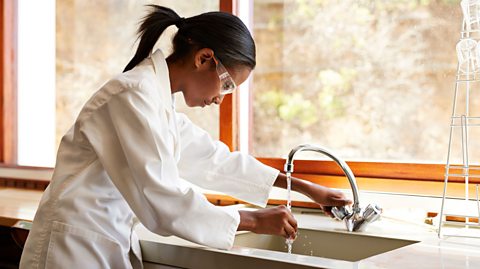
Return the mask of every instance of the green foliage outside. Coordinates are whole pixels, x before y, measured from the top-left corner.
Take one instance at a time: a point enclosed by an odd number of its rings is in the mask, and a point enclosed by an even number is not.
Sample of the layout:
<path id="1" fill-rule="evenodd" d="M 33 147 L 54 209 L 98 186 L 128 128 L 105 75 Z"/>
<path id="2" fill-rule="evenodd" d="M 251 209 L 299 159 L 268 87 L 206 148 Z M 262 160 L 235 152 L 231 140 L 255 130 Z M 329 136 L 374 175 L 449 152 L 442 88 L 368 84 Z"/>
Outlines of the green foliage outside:
<path id="1" fill-rule="evenodd" d="M 452 96 L 456 66 L 455 44 L 459 40 L 462 18 L 459 0 L 401 0 L 395 1 L 373 0 L 326 0 L 254 1 L 254 32 L 257 44 L 257 67 L 254 73 L 254 105 L 253 154 L 259 156 L 282 156 L 299 143 L 316 143 L 338 150 L 344 158 L 402 161 L 428 161 L 443 162 L 448 140 L 447 134 L 452 102 Z"/>

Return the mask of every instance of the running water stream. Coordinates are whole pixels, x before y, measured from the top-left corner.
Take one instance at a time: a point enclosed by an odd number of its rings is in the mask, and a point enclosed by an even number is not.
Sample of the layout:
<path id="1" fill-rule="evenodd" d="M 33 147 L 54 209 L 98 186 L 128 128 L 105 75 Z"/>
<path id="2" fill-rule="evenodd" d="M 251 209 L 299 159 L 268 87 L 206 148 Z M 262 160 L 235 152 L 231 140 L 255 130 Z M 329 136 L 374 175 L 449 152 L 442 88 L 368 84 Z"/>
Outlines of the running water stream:
<path id="1" fill-rule="evenodd" d="M 287 172 L 286 174 L 287 178 L 287 208 L 291 213 L 291 173 Z M 286 240 L 286 244 L 288 249 L 288 253 L 291 254 L 292 249 L 292 245 L 294 240 L 293 238 L 287 238 Z"/>

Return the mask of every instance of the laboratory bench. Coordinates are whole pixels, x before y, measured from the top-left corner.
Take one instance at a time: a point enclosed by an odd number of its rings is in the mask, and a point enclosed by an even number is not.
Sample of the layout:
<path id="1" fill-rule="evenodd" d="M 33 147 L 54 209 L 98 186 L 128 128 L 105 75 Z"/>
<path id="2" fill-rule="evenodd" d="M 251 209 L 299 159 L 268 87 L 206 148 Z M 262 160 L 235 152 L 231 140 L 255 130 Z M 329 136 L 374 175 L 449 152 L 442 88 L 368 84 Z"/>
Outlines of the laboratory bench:
<path id="1" fill-rule="evenodd" d="M 361 193 L 362 205 L 375 201 L 383 205 L 385 209 L 382 220 L 371 224 L 366 231 L 353 235 L 368 239 L 358 243 L 349 239 L 343 242 L 341 238 L 351 238 L 342 222 L 335 221 L 325 216 L 318 209 L 294 208 L 294 213 L 301 229 L 299 236 L 316 233 L 325 233 L 328 237 L 321 236 L 317 241 L 332 242 L 332 248 L 344 249 L 344 253 L 352 252 L 351 247 L 368 250 L 369 245 L 376 245 L 375 240 L 394 240 L 406 245 L 395 249 L 364 258 L 346 258 L 342 260 L 306 254 L 289 254 L 282 251 L 268 251 L 269 245 L 262 246 L 261 242 L 266 239 L 258 235 L 239 232 L 234 247 L 230 250 L 219 250 L 202 246 L 174 237 L 163 237 L 150 232 L 140 225 L 136 229 L 140 239 L 146 268 L 243 268 L 247 267 L 258 268 L 274 267 L 279 268 L 456 268 L 480 268 L 480 239 L 460 238 L 437 238 L 436 227 L 424 223 L 426 211 L 418 205 L 435 207 L 439 201 L 426 197 L 400 196 L 402 195 Z M 0 229 L 1 246 L 6 249 L 0 249 L 2 263 L 0 267 L 13 268 L 7 266 L 13 263 L 15 258 L 19 258 L 20 247 L 26 236 L 27 229 L 16 226 L 20 220 L 32 221 L 43 191 L 4 187 L 0 187 Z M 217 199 L 220 205 L 222 195 L 214 193 L 210 195 L 211 201 Z M 292 198 L 301 202 L 305 197 L 294 193 Z M 248 210 L 253 210 L 245 205 L 233 205 Z M 237 203 L 234 199 L 230 204 L 227 199 L 226 205 Z M 257 248 L 247 244 L 259 244 Z M 283 195 L 284 191 L 274 195 Z M 247 236 L 253 236 L 250 240 Z"/>

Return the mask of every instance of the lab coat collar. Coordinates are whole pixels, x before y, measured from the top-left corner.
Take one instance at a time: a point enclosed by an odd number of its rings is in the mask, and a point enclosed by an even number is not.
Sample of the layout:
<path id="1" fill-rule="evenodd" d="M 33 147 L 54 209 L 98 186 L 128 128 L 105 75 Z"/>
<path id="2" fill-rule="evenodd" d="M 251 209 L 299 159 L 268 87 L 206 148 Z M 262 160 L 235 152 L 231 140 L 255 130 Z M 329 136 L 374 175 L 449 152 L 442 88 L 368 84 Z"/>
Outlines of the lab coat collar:
<path id="1" fill-rule="evenodd" d="M 160 86 L 160 90 L 163 101 L 166 106 L 166 108 L 169 113 L 173 113 L 172 106 L 173 108 L 171 88 L 170 83 L 168 66 L 164 55 L 160 49 L 158 49 L 153 53 L 152 52 L 151 57 L 154 67 L 156 76 L 155 76 Z"/>
<path id="2" fill-rule="evenodd" d="M 179 144 L 179 137 L 178 128 L 176 122 L 174 107 L 174 96 L 171 92 L 171 88 L 170 83 L 168 66 L 165 58 L 161 50 L 157 49 L 151 56 L 152 61 L 155 69 L 156 78 L 160 87 L 160 94 L 163 102 L 164 102 L 168 117 L 170 126 L 169 130 L 172 134 L 174 138 L 174 155 L 178 163 L 180 157 Z"/>

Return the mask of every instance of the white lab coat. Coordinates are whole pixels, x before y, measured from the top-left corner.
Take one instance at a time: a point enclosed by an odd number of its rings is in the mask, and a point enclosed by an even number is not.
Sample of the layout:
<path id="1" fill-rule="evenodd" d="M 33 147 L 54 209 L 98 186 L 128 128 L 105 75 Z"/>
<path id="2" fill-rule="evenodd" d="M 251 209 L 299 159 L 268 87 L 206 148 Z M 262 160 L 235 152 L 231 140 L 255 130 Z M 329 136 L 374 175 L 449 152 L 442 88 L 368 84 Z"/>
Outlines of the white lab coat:
<path id="1" fill-rule="evenodd" d="M 238 210 L 214 206 L 208 202 L 204 196 L 191 188 L 187 181 L 204 188 L 223 192 L 254 204 L 265 206 L 269 192 L 279 172 L 262 164 L 250 156 L 236 152 L 231 153 L 223 143 L 212 140 L 208 134 L 173 109 L 167 64 L 162 53 L 158 50 L 135 68 L 118 76 L 105 84 L 86 104 L 72 127 L 63 138 L 58 151 L 57 162 L 51 183 L 44 193 L 22 256 L 20 268 L 141 268 L 141 254 L 138 239 L 133 231 L 135 215 L 150 231 L 163 235 L 175 235 L 200 244 L 216 248 L 226 249 L 231 248 L 240 219 Z"/>

